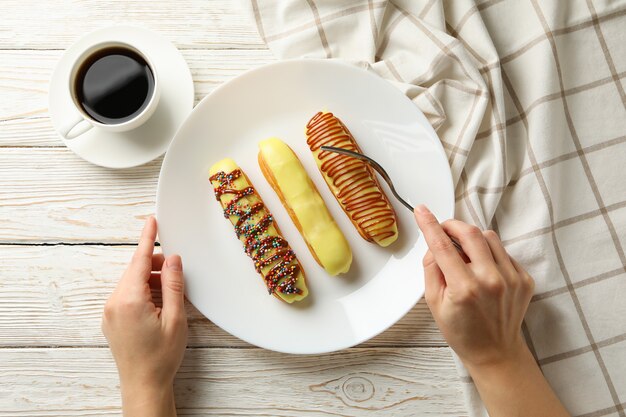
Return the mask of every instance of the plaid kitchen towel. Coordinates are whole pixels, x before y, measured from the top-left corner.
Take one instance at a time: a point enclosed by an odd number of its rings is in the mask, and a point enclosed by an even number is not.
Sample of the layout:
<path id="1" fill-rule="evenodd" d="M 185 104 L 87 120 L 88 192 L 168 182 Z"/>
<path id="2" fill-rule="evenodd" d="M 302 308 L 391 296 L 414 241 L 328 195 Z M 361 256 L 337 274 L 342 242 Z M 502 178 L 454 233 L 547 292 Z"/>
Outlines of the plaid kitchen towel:
<path id="1" fill-rule="evenodd" d="M 602 0 L 280 0 L 253 0 L 245 2 L 263 40 L 279 58 L 339 58 L 364 67 L 395 84 L 422 110 L 436 130 L 447 153 L 456 187 L 456 217 L 499 233 L 508 251 L 525 266 L 536 280 L 536 289 L 522 330 L 547 379 L 574 417 L 626 416 L 626 228 L 626 2 Z M 459 367 L 471 416 L 487 416 L 469 376 Z"/>

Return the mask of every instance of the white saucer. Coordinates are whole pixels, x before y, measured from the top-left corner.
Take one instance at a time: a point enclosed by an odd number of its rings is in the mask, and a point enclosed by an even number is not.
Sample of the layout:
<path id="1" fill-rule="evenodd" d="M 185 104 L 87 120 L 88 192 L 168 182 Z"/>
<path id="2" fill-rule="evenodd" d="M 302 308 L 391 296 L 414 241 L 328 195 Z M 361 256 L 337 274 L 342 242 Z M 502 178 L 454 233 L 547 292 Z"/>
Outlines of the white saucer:
<path id="1" fill-rule="evenodd" d="M 142 28 L 126 26 L 113 26 L 94 31 L 84 36 L 66 50 L 56 66 L 51 79 L 49 91 L 49 111 L 54 127 L 58 131 L 67 114 L 72 114 L 70 110 L 74 105 L 68 87 L 68 76 L 72 63 L 78 54 L 91 45 L 104 41 L 128 41 L 150 56 L 156 68 L 161 86 L 161 97 L 154 115 L 144 124 L 135 130 L 119 133 L 105 132 L 95 127 L 75 139 L 67 140 L 59 136 L 66 146 L 82 158 L 94 164 L 110 168 L 128 168 L 146 163 L 162 155 L 167 149 L 178 128 L 192 110 L 194 98 L 193 82 L 190 71 L 182 55 L 171 42 L 156 33 Z"/>

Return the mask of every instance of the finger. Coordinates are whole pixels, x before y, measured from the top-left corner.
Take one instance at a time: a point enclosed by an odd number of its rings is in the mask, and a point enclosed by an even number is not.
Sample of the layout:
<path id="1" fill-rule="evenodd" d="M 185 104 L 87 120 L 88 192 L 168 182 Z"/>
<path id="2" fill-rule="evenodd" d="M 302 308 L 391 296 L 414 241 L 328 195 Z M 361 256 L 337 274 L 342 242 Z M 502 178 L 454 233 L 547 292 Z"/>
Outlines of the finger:
<path id="1" fill-rule="evenodd" d="M 152 264 L 151 271 L 161 271 L 165 259 L 164 255 L 159 253 L 160 254 L 153 254 L 152 259 Z"/>
<path id="2" fill-rule="evenodd" d="M 177 255 L 173 255 L 166 258 L 161 273 L 161 282 L 163 305 L 162 315 L 167 322 L 176 323 L 185 318 L 184 301 L 184 281 L 181 258 Z"/>
<path id="3" fill-rule="evenodd" d="M 532 296 L 534 292 L 535 286 L 535 280 L 514 258 L 510 257 L 509 258 L 513 266 L 518 273 L 518 276 L 521 281 L 523 288 L 527 290 L 528 298 L 528 302 Z"/>
<path id="4" fill-rule="evenodd" d="M 483 235 L 488 245 L 496 264 L 506 266 L 510 265 L 511 263 L 510 257 L 504 248 L 497 234 L 492 230 L 483 231 Z"/>
<path id="5" fill-rule="evenodd" d="M 429 248 L 432 253 L 437 264 L 443 273 L 447 284 L 462 277 L 467 275 L 468 270 L 465 263 L 452 243 L 452 242 L 439 223 L 434 215 L 424 206 L 420 205 L 415 208 L 415 217 Z"/>
<path id="6" fill-rule="evenodd" d="M 431 311 L 438 308 L 439 303 L 441 300 L 446 283 L 442 272 L 435 260 L 434 256 L 431 251 L 428 251 L 424 257 L 423 262 L 425 286 L 425 299 Z"/>
<path id="7" fill-rule="evenodd" d="M 157 232 L 157 227 L 155 218 L 151 216 L 146 220 L 139 242 L 128 269 L 130 273 L 125 275 L 144 282 L 148 280 L 152 267 L 152 257 L 154 250 L 154 244 Z"/>
<path id="8" fill-rule="evenodd" d="M 146 221 L 135 253 L 140 257 L 151 258 L 153 254 L 154 250 L 154 244 L 156 239 L 157 233 L 157 226 L 156 219 L 151 215 Z"/>
<path id="9" fill-rule="evenodd" d="M 513 266 L 518 273 L 522 275 L 529 275 L 527 271 L 513 258 L 507 254 L 509 261 Z"/>
<path id="10" fill-rule="evenodd" d="M 494 262 L 490 249 L 481 231 L 478 227 L 456 220 L 452 219 L 444 222 L 442 225 L 443 230 L 449 235 L 457 239 L 461 244 L 463 250 L 471 262 L 479 263 L 482 264 Z"/>

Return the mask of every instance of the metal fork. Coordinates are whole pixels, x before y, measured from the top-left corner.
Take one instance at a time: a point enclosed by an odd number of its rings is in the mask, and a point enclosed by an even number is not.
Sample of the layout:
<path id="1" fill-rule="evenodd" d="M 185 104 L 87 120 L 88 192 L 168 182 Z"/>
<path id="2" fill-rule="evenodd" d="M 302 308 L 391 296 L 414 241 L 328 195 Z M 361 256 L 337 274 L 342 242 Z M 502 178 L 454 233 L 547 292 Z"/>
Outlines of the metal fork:
<path id="1" fill-rule="evenodd" d="M 366 162 L 376 170 L 381 177 L 385 180 L 394 196 L 403 205 L 412 212 L 414 212 L 414 207 L 412 206 L 398 194 L 389 175 L 381 165 L 371 158 L 363 154 L 346 149 L 329 146 L 321 146 L 321 150 L 332 152 L 352 157 Z M 463 254 L 463 250 L 460 244 L 454 238 L 450 237 L 453 244 L 458 251 Z"/>

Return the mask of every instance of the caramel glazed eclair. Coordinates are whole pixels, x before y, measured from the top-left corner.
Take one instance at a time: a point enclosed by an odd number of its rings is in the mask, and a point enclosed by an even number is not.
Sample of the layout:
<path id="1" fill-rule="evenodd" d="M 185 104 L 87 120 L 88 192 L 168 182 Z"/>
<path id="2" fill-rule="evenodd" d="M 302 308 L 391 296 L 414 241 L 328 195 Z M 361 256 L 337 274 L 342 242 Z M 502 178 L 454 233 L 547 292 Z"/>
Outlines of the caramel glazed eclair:
<path id="1" fill-rule="evenodd" d="M 362 153 L 354 138 L 345 125 L 335 116 L 329 112 L 318 112 L 308 123 L 305 131 L 308 145 L 313 154 L 315 161 L 329 188 L 362 237 L 367 241 L 374 242 L 383 247 L 387 246 L 394 242 L 398 236 L 397 221 L 395 211 L 381 188 L 371 167 L 363 161 L 349 156 L 321 150 L 321 146 L 332 146 Z"/>
<path id="2" fill-rule="evenodd" d="M 214 189 L 216 199 L 220 202 L 224 211 L 224 215 L 234 225 L 236 234 L 239 239 L 244 245 L 245 253 L 253 259 L 256 270 L 264 279 L 269 293 L 288 303 L 303 300 L 308 294 L 304 272 L 295 254 L 281 234 L 277 224 L 245 174 L 232 159 L 227 158 L 218 162 L 211 167 L 209 173 L 209 179 Z"/>
<path id="3" fill-rule="evenodd" d="M 265 177 L 275 191 L 304 239 L 315 260 L 324 268 L 329 275 L 335 275 L 349 271 L 352 260 L 352 254 L 349 244 L 333 218 L 314 184 L 306 172 L 297 156 L 289 146 L 277 138 L 271 138 L 260 142 L 258 160 L 262 171 Z"/>

